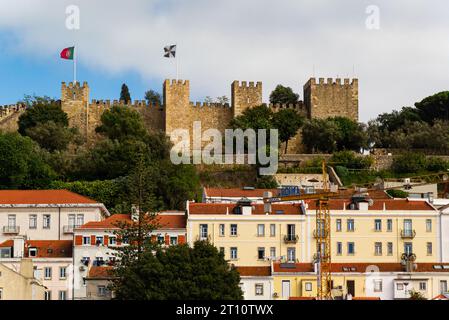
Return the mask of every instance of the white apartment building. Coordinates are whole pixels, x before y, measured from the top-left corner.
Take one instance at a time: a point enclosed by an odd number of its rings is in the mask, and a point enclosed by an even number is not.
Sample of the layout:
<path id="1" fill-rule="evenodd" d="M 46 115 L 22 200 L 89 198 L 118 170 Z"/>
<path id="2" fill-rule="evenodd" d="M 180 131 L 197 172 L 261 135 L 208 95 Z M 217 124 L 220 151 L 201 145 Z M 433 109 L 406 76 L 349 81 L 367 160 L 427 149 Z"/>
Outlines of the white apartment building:
<path id="1" fill-rule="evenodd" d="M 272 300 L 273 290 L 274 289 L 273 282 L 273 278 L 271 275 L 271 267 L 248 267 L 242 266 L 237 268 L 241 279 L 240 286 L 243 292 L 244 300 Z"/>
<path id="2" fill-rule="evenodd" d="M 66 190 L 0 190 L 0 243 L 17 236 L 23 236 L 30 240 L 73 240 L 73 231 L 76 226 L 80 226 L 89 221 L 100 221 L 105 216 L 109 216 L 109 212 L 104 205 L 88 198 Z"/>

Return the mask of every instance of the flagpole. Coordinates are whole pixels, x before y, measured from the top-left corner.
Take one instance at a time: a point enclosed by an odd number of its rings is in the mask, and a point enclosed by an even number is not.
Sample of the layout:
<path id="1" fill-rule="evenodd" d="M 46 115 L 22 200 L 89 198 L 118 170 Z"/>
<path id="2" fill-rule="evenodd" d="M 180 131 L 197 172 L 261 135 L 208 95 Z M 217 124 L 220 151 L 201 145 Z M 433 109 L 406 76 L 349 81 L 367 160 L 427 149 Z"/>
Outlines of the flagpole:
<path id="1" fill-rule="evenodd" d="M 77 77 L 76 70 L 77 72 L 76 68 L 77 60 L 76 48 L 74 45 L 74 57 L 73 62 L 74 60 L 73 66 L 74 82 L 75 85 L 77 81 L 76 79 Z"/>
<path id="2" fill-rule="evenodd" d="M 175 58 L 176 62 L 176 79 L 178 82 L 178 75 L 179 77 L 178 70 L 179 72 L 178 67 L 178 54 L 177 50 L 178 52 L 177 42 L 175 45 L 176 51 L 175 56 L 176 54 Z"/>

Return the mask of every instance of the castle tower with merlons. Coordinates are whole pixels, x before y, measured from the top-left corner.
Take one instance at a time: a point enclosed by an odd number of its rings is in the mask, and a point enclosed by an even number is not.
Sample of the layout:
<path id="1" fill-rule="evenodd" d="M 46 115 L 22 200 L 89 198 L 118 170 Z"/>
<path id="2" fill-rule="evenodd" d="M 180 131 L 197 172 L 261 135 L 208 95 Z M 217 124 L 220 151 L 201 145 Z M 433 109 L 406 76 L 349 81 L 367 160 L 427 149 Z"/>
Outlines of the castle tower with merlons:
<path id="1" fill-rule="evenodd" d="M 61 104 L 64 111 L 68 114 L 70 126 L 77 127 L 86 140 L 92 144 L 98 137 L 94 129 L 100 124 L 102 113 L 115 105 L 126 106 L 132 108 L 141 114 L 147 128 L 151 131 L 163 131 L 169 136 L 175 129 L 187 129 L 192 137 L 193 124 L 196 120 L 201 122 L 201 132 L 213 128 L 224 132 L 232 119 L 242 114 L 245 109 L 261 105 L 263 101 L 262 96 L 262 83 L 234 81 L 231 85 L 231 104 L 190 102 L 190 82 L 186 80 L 165 80 L 163 84 L 163 105 L 157 105 L 149 104 L 145 101 L 89 100 L 90 89 L 87 83 L 62 83 L 61 94 Z M 287 108 L 293 109 L 309 118 L 325 118 L 335 116 L 343 116 L 358 121 L 358 80 L 340 79 L 327 79 L 321 78 L 317 81 L 312 77 L 303 87 L 304 100 L 293 105 L 267 104 L 274 112 Z M 289 145 L 289 152 L 294 153 L 302 151 L 299 134 Z"/>

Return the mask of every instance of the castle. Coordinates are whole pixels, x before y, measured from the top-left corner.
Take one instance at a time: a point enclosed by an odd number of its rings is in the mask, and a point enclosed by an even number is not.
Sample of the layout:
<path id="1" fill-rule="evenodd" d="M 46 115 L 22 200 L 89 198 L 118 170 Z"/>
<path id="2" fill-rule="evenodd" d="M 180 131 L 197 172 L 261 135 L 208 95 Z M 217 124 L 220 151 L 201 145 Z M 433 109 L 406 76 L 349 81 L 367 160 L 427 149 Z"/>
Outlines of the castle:
<path id="1" fill-rule="evenodd" d="M 89 141 L 95 141 L 96 137 L 95 129 L 100 123 L 101 116 L 104 111 L 115 105 L 128 106 L 141 114 L 147 127 L 150 131 L 163 131 L 169 136 L 174 129 L 188 129 L 192 136 L 192 125 L 194 121 L 201 121 L 203 131 L 214 127 L 224 132 L 233 118 L 241 114 L 246 109 L 262 104 L 262 83 L 234 81 L 231 85 L 231 104 L 203 103 L 196 103 L 190 102 L 190 82 L 186 80 L 166 80 L 163 84 L 163 106 L 149 104 L 145 101 L 137 101 L 131 102 L 112 100 L 89 100 L 90 89 L 87 83 L 62 83 L 61 92 L 61 107 L 68 114 L 70 126 L 77 127 L 82 135 Z M 275 112 L 285 108 L 293 109 L 309 118 L 325 118 L 335 116 L 343 116 L 358 121 L 358 79 L 336 79 L 328 78 L 326 82 L 324 78 L 312 78 L 303 86 L 303 94 L 304 100 L 292 105 L 267 104 Z M 301 152 L 301 140 L 298 134 L 289 144 L 289 153 L 296 153 Z M 0 127 L 7 122 L 0 117 Z M 17 121 L 16 116 L 13 121 Z"/>

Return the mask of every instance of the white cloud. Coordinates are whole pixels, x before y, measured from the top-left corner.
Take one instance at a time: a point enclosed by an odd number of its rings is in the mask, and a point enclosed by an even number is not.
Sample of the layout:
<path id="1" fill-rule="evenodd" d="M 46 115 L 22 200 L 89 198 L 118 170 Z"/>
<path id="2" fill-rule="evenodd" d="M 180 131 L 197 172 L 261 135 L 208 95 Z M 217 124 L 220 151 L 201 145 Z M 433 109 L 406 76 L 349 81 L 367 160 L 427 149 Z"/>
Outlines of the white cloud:
<path id="1" fill-rule="evenodd" d="M 412 5 L 407 0 L 389 1 L 385 0 L 371 1 L 352 0 L 344 1 L 321 0 L 313 1 L 285 0 L 214 0 L 130 0 L 126 2 L 99 0 L 94 1 L 84 0 L 15 0 L 13 5 L 9 0 L 0 0 L 0 30 L 13 32 L 18 40 L 8 48 L 24 54 L 39 52 L 42 59 L 48 59 L 62 48 L 75 42 L 79 50 L 80 62 L 91 68 L 109 72 L 134 71 L 140 73 L 144 79 L 175 77 L 174 62 L 162 58 L 162 47 L 177 41 L 181 77 L 191 80 L 192 97 L 230 95 L 230 84 L 234 79 L 264 82 L 264 94 L 267 99 L 270 90 L 280 83 L 291 86 L 302 94 L 302 86 L 315 70 L 316 76 L 329 77 L 351 77 L 354 69 L 360 80 L 360 108 L 361 120 L 367 120 L 382 112 L 408 105 L 428 95 L 444 89 L 449 81 L 449 27 L 447 23 L 449 4 L 442 0 L 431 0 Z M 81 28 L 78 32 L 65 29 L 65 7 L 71 4 L 79 4 L 81 12 Z M 370 31 L 365 28 L 366 7 L 372 4 L 380 6 L 380 31 Z"/>

